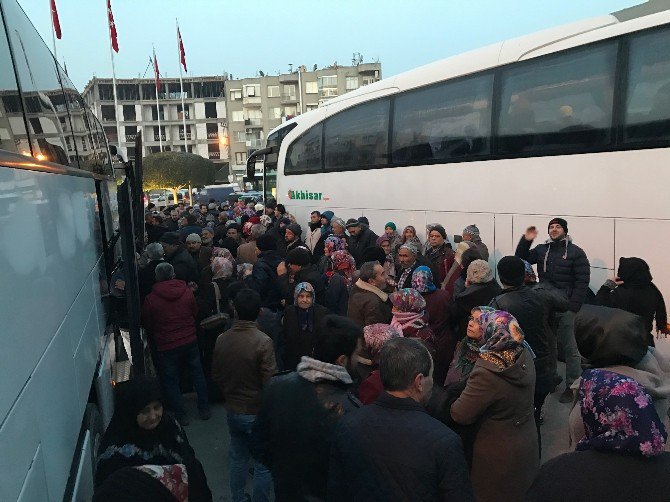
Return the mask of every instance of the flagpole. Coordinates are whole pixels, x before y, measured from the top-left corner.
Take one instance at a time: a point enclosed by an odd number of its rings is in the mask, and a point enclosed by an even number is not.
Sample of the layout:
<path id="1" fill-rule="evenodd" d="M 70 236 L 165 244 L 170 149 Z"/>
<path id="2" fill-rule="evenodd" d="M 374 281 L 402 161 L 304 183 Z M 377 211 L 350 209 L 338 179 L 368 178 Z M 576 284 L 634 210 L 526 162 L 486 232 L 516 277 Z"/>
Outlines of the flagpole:
<path id="1" fill-rule="evenodd" d="M 54 54 L 54 58 L 58 61 L 57 53 L 56 42 L 55 30 L 53 13 L 52 9 L 51 0 L 49 0 L 49 8 L 51 20 L 52 34 L 52 39 Z"/>
<path id="2" fill-rule="evenodd" d="M 159 139 L 159 147 L 161 152 L 163 151 L 162 136 L 160 113 L 159 97 L 158 80 L 157 68 L 155 50 L 155 46 L 153 49 L 153 61 L 155 77 L 156 100 L 157 108 L 157 114 L 159 131 L 158 135 Z"/>
<path id="3" fill-rule="evenodd" d="M 183 82 L 182 72 L 181 55 L 178 20 L 176 18 L 176 24 L 178 36 L 177 40 L 178 52 L 178 62 L 180 78 L 180 91 L 182 107 L 183 128 L 184 134 L 184 140 L 185 152 L 188 152 L 187 136 L 186 121 L 186 112 L 184 99 Z"/>
<path id="4" fill-rule="evenodd" d="M 112 45 L 112 37 L 111 28 L 108 16 L 108 21 L 109 43 L 111 63 L 112 67 L 113 83 L 113 92 L 115 112 L 115 117 L 117 134 L 117 138 L 118 148 L 122 150 L 121 143 L 121 135 L 119 119 L 117 88 L 115 70 L 114 53 Z M 107 1 L 106 4 L 105 10 L 107 13 Z"/>

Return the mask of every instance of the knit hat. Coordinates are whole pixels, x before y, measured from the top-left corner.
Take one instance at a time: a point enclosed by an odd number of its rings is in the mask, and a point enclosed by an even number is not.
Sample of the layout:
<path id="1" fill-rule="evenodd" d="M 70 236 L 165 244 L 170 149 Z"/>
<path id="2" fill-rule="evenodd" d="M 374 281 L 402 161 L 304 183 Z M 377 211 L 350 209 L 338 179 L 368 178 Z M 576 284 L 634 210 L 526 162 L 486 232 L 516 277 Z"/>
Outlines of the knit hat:
<path id="1" fill-rule="evenodd" d="M 200 242 L 201 244 L 202 240 L 201 238 L 198 234 L 194 233 L 190 233 L 186 238 L 186 242 Z"/>
<path id="2" fill-rule="evenodd" d="M 331 226 L 336 224 L 342 227 L 342 228 L 346 228 L 346 225 L 343 219 L 338 217 L 333 217 L 331 220 Z"/>
<path id="3" fill-rule="evenodd" d="M 553 224 L 559 224 L 563 229 L 566 234 L 568 234 L 568 225 L 566 220 L 562 218 L 556 217 L 552 219 L 548 222 L 548 227 L 552 225 Z"/>
<path id="4" fill-rule="evenodd" d="M 176 232 L 166 232 L 160 237 L 159 241 L 164 244 L 173 245 L 179 245 L 181 241 L 180 240 L 179 234 Z"/>
<path id="5" fill-rule="evenodd" d="M 346 227 L 347 229 L 353 227 L 359 227 L 361 223 L 356 219 L 354 218 L 349 218 L 346 223 Z"/>
<path id="6" fill-rule="evenodd" d="M 478 228 L 475 224 L 465 227 L 465 228 L 462 233 L 467 234 L 473 236 L 479 236 L 480 232 Z"/>
<path id="7" fill-rule="evenodd" d="M 525 266 L 523 260 L 515 256 L 504 256 L 498 263 L 497 267 L 499 278 L 502 284 L 515 287 L 520 286 L 524 283 L 525 273 Z"/>
<path id="8" fill-rule="evenodd" d="M 293 233 L 296 237 L 300 237 L 302 230 L 300 225 L 296 223 L 292 223 L 292 224 L 287 225 L 286 230 L 287 230 Z"/>
<path id="9" fill-rule="evenodd" d="M 311 261 L 311 257 L 310 253 L 306 248 L 302 247 L 298 247 L 293 249 L 287 253 L 285 261 L 287 265 L 290 264 L 301 266 L 308 266 Z"/>
<path id="10" fill-rule="evenodd" d="M 393 222 L 387 222 L 384 228 L 390 228 L 394 231 L 398 230 L 397 229 L 396 224 Z"/>
<path id="11" fill-rule="evenodd" d="M 369 221 L 367 217 L 363 216 L 362 216 L 358 218 L 359 223 L 369 226 Z"/>
<path id="12" fill-rule="evenodd" d="M 261 203 L 257 203 L 254 207 L 255 211 L 260 211 L 264 210 L 264 205 Z"/>
<path id="13" fill-rule="evenodd" d="M 265 234 L 257 238 L 256 242 L 256 246 L 261 252 L 273 250 L 277 250 L 277 244 L 276 239 L 273 235 Z"/>
<path id="14" fill-rule="evenodd" d="M 418 249 L 417 245 L 413 242 L 412 241 L 408 241 L 401 245 L 399 249 L 407 249 L 416 256 L 418 255 Z"/>
<path id="15" fill-rule="evenodd" d="M 475 260 L 470 263 L 467 269 L 467 281 L 471 284 L 487 283 L 493 280 L 493 274 L 487 262 L 483 260 Z"/>
<path id="16" fill-rule="evenodd" d="M 371 246 L 364 249 L 360 259 L 360 263 L 365 263 L 371 261 L 375 261 L 382 265 L 386 262 L 386 255 L 380 247 L 376 246 Z"/>
<path id="17" fill-rule="evenodd" d="M 430 224 L 432 225 L 428 225 L 428 233 L 435 231 L 439 233 L 442 237 L 442 238 L 446 240 L 447 239 L 446 232 L 445 228 L 441 225 L 439 224 Z"/>
<path id="18" fill-rule="evenodd" d="M 328 210 L 321 213 L 321 217 L 324 218 L 330 223 L 333 217 L 334 217 L 334 213 L 331 211 Z"/>

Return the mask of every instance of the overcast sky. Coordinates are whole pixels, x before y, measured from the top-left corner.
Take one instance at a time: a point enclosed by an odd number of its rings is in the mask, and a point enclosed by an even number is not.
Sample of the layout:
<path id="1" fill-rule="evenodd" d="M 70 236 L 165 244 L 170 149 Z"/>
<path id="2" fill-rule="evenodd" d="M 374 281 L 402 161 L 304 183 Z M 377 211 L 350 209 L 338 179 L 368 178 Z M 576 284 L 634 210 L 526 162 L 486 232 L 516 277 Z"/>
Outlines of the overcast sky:
<path id="1" fill-rule="evenodd" d="M 131 78 L 144 75 L 154 43 L 161 73 L 169 77 L 179 76 L 175 21 L 178 17 L 185 46 L 189 74 L 193 76 L 231 74 L 236 78 L 255 76 L 260 69 L 270 75 L 288 71 L 289 64 L 323 67 L 336 62 L 341 65 L 350 64 L 354 52 L 360 52 L 366 62 L 379 60 L 382 64 L 382 76 L 390 76 L 418 66 L 491 43 L 574 21 L 611 12 L 640 3 L 640 0 L 472 0 L 468 1 L 398 0 L 373 1 L 355 0 L 283 0 L 111 0 L 117 28 L 120 50 L 115 56 L 117 77 Z M 62 39 L 56 41 L 59 62 L 66 62 L 70 77 L 80 91 L 92 76 L 111 77 L 111 69 L 105 0 L 56 0 L 62 31 Z M 49 0 L 19 0 L 34 25 L 52 50 Z"/>

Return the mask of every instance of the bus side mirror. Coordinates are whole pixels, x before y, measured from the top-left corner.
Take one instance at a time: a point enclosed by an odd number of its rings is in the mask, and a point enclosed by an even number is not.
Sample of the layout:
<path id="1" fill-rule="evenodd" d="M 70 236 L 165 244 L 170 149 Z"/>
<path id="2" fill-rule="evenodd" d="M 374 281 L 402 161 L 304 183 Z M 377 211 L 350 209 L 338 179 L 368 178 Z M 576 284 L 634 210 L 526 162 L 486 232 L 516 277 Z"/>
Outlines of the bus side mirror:
<path id="1" fill-rule="evenodd" d="M 256 158 L 261 155 L 269 154 L 273 152 L 273 147 L 267 147 L 255 151 L 248 157 L 246 165 L 247 175 L 245 181 L 249 181 L 251 182 L 256 180 L 255 174 L 255 170 Z"/>

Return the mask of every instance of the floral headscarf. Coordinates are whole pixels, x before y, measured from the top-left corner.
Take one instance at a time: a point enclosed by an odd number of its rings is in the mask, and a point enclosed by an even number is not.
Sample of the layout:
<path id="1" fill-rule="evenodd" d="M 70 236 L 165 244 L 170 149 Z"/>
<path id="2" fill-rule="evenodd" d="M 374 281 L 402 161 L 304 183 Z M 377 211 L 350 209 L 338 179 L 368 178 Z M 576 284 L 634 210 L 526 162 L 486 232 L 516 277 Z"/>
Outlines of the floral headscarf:
<path id="1" fill-rule="evenodd" d="M 225 248 L 217 247 L 213 247 L 212 250 L 212 257 L 218 257 L 225 258 L 231 261 L 231 262 L 235 262 L 235 259 L 229 249 Z"/>
<path id="2" fill-rule="evenodd" d="M 375 243 L 375 245 L 381 247 L 381 244 L 385 241 L 389 242 L 390 245 L 391 241 L 391 238 L 385 233 L 378 237 Z"/>
<path id="3" fill-rule="evenodd" d="M 485 311 L 481 306 L 482 313 L 479 319 L 479 323 L 482 328 L 482 338 L 483 344 L 480 349 L 480 353 L 493 352 L 498 352 L 519 347 L 523 342 L 524 338 L 524 334 L 514 316 L 508 312 L 500 310 L 496 310 L 490 311 L 488 307 Z"/>
<path id="4" fill-rule="evenodd" d="M 433 277 L 432 272 L 429 267 L 423 265 L 418 267 L 417 267 L 413 273 L 411 283 L 412 288 L 416 290 L 421 293 L 432 293 L 437 289 L 433 282 Z"/>
<path id="5" fill-rule="evenodd" d="M 425 314 L 424 310 L 426 306 L 425 300 L 417 290 L 410 288 L 403 288 L 391 294 L 389 298 L 393 306 L 392 310 L 393 314 L 391 325 L 396 328 L 402 330 L 409 327 L 414 327 L 419 328 L 424 327 L 425 324 L 422 318 Z"/>
<path id="6" fill-rule="evenodd" d="M 297 301 L 299 294 L 303 291 L 310 293 L 314 301 L 315 296 L 315 292 L 313 287 L 310 283 L 306 282 L 302 282 L 297 284 L 294 291 L 294 302 L 297 306 Z"/>
<path id="7" fill-rule="evenodd" d="M 302 331 L 306 331 L 313 332 L 314 326 L 314 312 L 315 292 L 313 286 L 307 282 L 301 282 L 295 287 L 294 294 L 294 303 L 296 310 L 299 324 Z M 300 308 L 297 304 L 298 296 L 303 290 L 311 294 L 312 298 L 312 305 L 306 309 Z"/>
<path id="8" fill-rule="evenodd" d="M 243 226 L 242 232 L 244 236 L 249 237 L 251 233 L 251 230 L 254 224 L 250 221 L 247 221 Z"/>
<path id="9" fill-rule="evenodd" d="M 537 278 L 534 269 L 533 269 L 531 264 L 525 260 L 522 260 L 524 264 L 525 271 L 524 272 L 524 283 L 527 284 L 532 284 L 537 282 Z"/>
<path id="10" fill-rule="evenodd" d="M 599 369 L 587 369 L 583 373 L 579 389 L 579 399 L 582 417 L 585 428 L 585 436 L 576 446 L 576 450 L 587 450 L 591 449 L 617 452 L 652 457 L 663 453 L 667 436 L 667 432 L 655 409 L 651 398 L 642 385 L 633 379 L 610 371 Z"/>
<path id="11" fill-rule="evenodd" d="M 347 250 L 339 250 L 330 254 L 329 258 L 331 262 L 333 271 L 339 271 L 345 279 L 347 283 L 347 286 L 351 286 L 353 282 L 353 277 L 356 270 L 356 264 L 352 255 Z"/>
<path id="12" fill-rule="evenodd" d="M 336 251 L 346 250 L 347 246 L 345 240 L 333 235 L 327 237 L 324 243 L 325 252 L 328 257 L 331 254 Z"/>
<path id="13" fill-rule="evenodd" d="M 460 368 L 463 375 L 465 376 L 469 374 L 473 368 L 476 361 L 480 354 L 479 349 L 483 343 L 483 339 L 474 339 L 466 336 L 459 343 L 459 345 L 456 350 L 458 357 L 455 367 Z M 471 310 L 471 315 L 477 312 L 486 313 L 496 312 L 493 307 L 483 306 L 476 307 Z M 479 322 L 481 324 L 481 316 Z"/>
<path id="14" fill-rule="evenodd" d="M 233 262 L 226 258 L 220 257 L 214 257 L 211 262 L 212 276 L 213 279 L 221 279 L 228 278 L 232 275 L 233 271 Z"/>
<path id="15" fill-rule="evenodd" d="M 392 338 L 403 337 L 402 331 L 395 327 L 388 324 L 377 323 L 364 327 L 363 332 L 366 347 L 371 359 L 376 359 L 385 343 Z"/>

